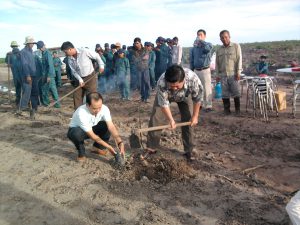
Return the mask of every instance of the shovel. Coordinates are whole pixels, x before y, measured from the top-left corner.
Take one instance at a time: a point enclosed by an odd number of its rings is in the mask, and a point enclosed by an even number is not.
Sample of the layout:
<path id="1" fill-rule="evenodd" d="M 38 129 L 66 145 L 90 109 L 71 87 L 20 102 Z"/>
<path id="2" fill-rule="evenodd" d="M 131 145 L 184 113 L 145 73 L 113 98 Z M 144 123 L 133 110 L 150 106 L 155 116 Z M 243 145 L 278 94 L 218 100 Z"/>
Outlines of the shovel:
<path id="1" fill-rule="evenodd" d="M 141 148 L 141 141 L 139 137 L 139 133 L 140 134 L 144 132 L 154 131 L 166 129 L 172 127 L 169 125 L 163 125 L 161 126 L 156 126 L 147 128 L 137 129 L 132 130 L 132 134 L 130 135 L 129 140 L 131 148 Z M 178 123 L 177 122 L 176 127 L 188 126 L 191 125 L 191 122 L 183 122 L 182 123 Z"/>

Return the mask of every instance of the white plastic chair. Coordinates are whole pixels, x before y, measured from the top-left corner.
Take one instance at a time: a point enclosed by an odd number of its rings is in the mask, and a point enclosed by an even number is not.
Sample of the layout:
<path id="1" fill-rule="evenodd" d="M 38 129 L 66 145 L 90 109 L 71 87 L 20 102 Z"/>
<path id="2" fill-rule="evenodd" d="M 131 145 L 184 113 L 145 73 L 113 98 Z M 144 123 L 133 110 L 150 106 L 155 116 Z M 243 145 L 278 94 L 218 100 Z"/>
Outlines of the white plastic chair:
<path id="1" fill-rule="evenodd" d="M 294 83 L 293 91 L 292 102 L 292 112 L 294 117 L 296 117 L 297 105 L 297 99 L 300 94 L 300 80 L 295 80 Z"/>

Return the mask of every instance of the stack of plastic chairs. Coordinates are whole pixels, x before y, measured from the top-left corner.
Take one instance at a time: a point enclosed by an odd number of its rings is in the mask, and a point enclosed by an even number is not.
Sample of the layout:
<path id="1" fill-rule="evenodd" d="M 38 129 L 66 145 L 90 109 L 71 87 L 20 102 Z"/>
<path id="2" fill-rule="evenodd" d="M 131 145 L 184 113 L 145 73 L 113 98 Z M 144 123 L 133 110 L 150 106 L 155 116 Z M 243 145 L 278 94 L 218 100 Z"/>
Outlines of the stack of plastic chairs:
<path id="1" fill-rule="evenodd" d="M 253 116 L 256 117 L 257 115 L 257 109 L 259 109 L 261 115 L 263 115 L 264 119 L 266 122 L 269 120 L 268 113 L 270 110 L 274 111 L 275 109 L 276 113 L 276 116 L 278 116 L 278 108 L 277 103 L 275 97 L 273 80 L 266 76 L 260 76 L 260 77 L 253 79 L 252 86 L 252 91 L 251 89 L 252 96 L 253 112 Z"/>

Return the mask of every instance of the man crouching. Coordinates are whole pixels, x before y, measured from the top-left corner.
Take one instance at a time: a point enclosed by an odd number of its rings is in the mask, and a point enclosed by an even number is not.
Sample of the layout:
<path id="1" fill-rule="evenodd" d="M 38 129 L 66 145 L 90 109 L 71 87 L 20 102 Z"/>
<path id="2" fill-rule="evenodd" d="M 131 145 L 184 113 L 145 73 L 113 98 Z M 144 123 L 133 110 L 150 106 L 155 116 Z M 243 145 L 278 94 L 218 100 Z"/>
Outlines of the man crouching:
<path id="1" fill-rule="evenodd" d="M 170 102 L 177 102 L 181 117 L 181 122 L 186 122 L 190 121 L 192 125 L 188 126 L 182 127 L 182 137 L 185 154 L 184 155 L 187 159 L 189 161 L 193 160 L 194 136 L 194 131 L 193 127 L 198 123 L 199 112 L 203 95 L 203 87 L 199 78 L 194 72 L 188 69 L 183 69 L 180 65 L 174 64 L 168 68 L 164 74 L 162 74 L 157 83 L 157 93 L 155 99 L 151 116 L 149 123 L 149 127 L 157 126 L 163 124 L 165 119 L 168 121 L 172 129 L 176 129 L 176 124 L 173 118 L 170 108 Z M 161 131 L 152 131 L 148 133 L 147 142 L 147 147 L 152 148 L 157 148 L 159 145 Z"/>
<path id="2" fill-rule="evenodd" d="M 103 104 L 103 99 L 100 93 L 94 92 L 90 92 L 86 97 L 86 104 L 79 107 L 74 113 L 72 117 L 67 135 L 69 139 L 73 142 L 75 146 L 78 151 L 78 161 L 85 161 L 86 157 L 84 144 L 84 140 L 90 138 L 94 141 L 93 148 L 93 152 L 100 155 L 106 155 L 108 150 L 112 155 L 117 156 L 117 153 L 114 149 L 108 142 L 111 134 L 112 135 L 117 144 L 121 154 L 124 157 L 125 150 L 124 145 L 113 122 L 111 117 L 109 108 Z"/>

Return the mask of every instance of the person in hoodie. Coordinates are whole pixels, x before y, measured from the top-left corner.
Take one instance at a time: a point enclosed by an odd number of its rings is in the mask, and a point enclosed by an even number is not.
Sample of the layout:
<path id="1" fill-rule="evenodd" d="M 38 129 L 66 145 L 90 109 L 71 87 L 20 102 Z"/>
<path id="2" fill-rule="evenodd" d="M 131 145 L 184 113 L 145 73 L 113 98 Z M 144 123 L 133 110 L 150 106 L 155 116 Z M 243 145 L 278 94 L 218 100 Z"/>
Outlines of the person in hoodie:
<path id="1" fill-rule="evenodd" d="M 43 73 L 42 82 L 42 101 L 45 106 L 47 106 L 50 104 L 49 97 L 49 92 L 51 92 L 52 96 L 56 102 L 59 98 L 56 86 L 55 77 L 55 72 L 53 60 L 52 56 L 48 49 L 47 50 L 43 41 L 38 41 L 37 44 L 37 49 L 41 50 L 42 54 L 42 69 Z M 59 108 L 61 107 L 59 102 L 57 102 L 54 106 L 55 108 Z"/>
<path id="2" fill-rule="evenodd" d="M 128 58 L 126 58 L 125 53 L 126 52 L 122 49 L 119 49 L 117 53 L 118 53 L 118 58 L 116 59 L 115 66 L 115 71 L 117 79 L 117 84 L 118 82 L 121 98 L 123 100 L 130 100 L 130 66 Z"/>
<path id="3" fill-rule="evenodd" d="M 19 46 L 16 41 L 12 41 L 11 44 L 12 51 L 8 53 L 7 54 L 5 60 L 5 61 L 9 68 L 10 67 L 12 72 L 14 85 L 15 86 L 16 94 L 15 102 L 17 107 L 18 107 L 20 102 L 22 85 L 21 74 L 22 66 L 21 68 L 21 63 Z"/>

